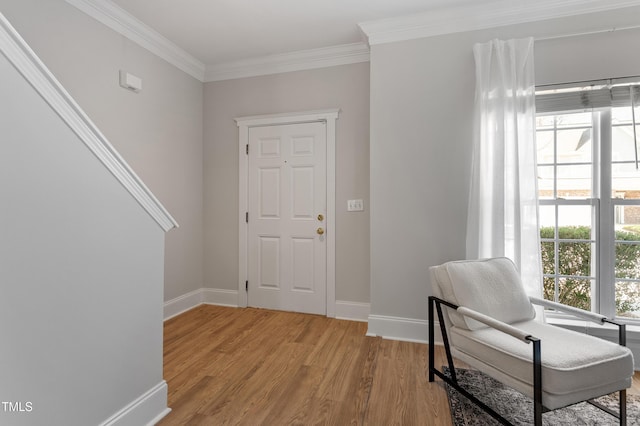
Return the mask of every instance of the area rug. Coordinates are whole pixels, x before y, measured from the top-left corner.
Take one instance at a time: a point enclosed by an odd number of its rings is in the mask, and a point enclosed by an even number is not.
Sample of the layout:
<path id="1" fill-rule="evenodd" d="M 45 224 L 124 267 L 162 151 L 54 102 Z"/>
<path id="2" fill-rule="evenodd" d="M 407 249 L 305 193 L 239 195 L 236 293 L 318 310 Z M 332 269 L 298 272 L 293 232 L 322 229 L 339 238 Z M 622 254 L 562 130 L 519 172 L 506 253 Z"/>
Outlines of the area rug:
<path id="1" fill-rule="evenodd" d="M 459 384 L 515 425 L 533 425 L 533 401 L 519 392 L 477 371 L 462 369 L 455 369 Z M 596 426 L 609 425 L 613 426 L 619 424 L 617 419 L 589 404 L 584 402 L 572 406 L 549 412 L 543 414 L 543 424 L 548 426 L 565 425 L 592 425 Z M 501 425 L 497 421 L 487 414 L 450 386 L 446 385 L 452 417 L 454 426 L 474 426 Z M 634 395 L 627 395 L 627 425 L 640 425 L 640 396 Z M 600 403 L 617 411 L 618 403 L 618 393 L 596 399 Z M 448 368 L 443 366 L 443 372 L 448 375 Z"/>

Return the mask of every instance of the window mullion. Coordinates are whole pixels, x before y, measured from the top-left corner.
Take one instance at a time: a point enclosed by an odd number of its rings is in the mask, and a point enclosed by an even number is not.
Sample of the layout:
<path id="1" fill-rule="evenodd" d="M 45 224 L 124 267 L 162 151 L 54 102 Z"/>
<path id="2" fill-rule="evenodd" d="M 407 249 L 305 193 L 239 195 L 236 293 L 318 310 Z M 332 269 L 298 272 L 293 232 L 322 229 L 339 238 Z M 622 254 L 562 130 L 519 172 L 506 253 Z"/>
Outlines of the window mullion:
<path id="1" fill-rule="evenodd" d="M 599 305 L 598 310 L 601 314 L 611 318 L 616 315 L 615 302 L 615 230 L 614 211 L 612 199 L 612 139 L 611 110 L 607 109 L 600 112 L 597 127 L 594 131 L 595 137 L 599 137 L 599 161 L 594 161 L 594 168 L 598 173 L 596 183 L 598 185 L 597 194 L 600 201 L 596 213 L 598 228 L 598 260 L 599 269 L 597 277 L 597 300 Z"/>
<path id="2" fill-rule="evenodd" d="M 560 291 L 559 287 L 560 255 L 559 251 L 560 247 L 558 239 L 559 239 L 559 207 L 557 203 L 558 199 L 558 151 L 558 119 L 554 115 L 554 140 L 553 144 L 554 148 L 553 159 L 554 168 L 553 175 L 553 198 L 556 202 L 554 206 L 554 215 L 555 219 L 554 226 L 554 269 L 555 273 L 554 280 L 554 300 L 557 304 L 559 301 L 559 295 Z"/>

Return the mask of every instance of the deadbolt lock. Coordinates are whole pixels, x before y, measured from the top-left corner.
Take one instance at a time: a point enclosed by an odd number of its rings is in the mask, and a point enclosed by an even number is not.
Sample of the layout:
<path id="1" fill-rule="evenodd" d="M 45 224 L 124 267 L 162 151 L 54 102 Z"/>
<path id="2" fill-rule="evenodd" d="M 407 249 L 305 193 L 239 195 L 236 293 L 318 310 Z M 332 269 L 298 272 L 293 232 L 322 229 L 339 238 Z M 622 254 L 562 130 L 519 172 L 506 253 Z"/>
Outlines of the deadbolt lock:
<path id="1" fill-rule="evenodd" d="M 322 214 L 318 214 L 317 219 L 318 221 L 322 221 L 324 220 L 324 216 Z"/>

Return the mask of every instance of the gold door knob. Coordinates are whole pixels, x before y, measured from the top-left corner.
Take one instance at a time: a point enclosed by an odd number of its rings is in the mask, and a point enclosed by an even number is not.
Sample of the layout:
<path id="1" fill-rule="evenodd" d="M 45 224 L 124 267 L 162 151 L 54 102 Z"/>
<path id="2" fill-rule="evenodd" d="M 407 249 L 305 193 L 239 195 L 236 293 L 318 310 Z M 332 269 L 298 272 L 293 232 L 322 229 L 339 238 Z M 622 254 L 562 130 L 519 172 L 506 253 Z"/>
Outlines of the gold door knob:
<path id="1" fill-rule="evenodd" d="M 318 228 L 316 232 L 317 232 L 318 235 L 322 235 L 324 234 L 324 230 L 321 226 L 320 228 Z"/>
<path id="2" fill-rule="evenodd" d="M 321 214 L 320 213 L 317 217 L 318 222 L 319 221 L 323 221 L 324 220 L 324 216 Z"/>

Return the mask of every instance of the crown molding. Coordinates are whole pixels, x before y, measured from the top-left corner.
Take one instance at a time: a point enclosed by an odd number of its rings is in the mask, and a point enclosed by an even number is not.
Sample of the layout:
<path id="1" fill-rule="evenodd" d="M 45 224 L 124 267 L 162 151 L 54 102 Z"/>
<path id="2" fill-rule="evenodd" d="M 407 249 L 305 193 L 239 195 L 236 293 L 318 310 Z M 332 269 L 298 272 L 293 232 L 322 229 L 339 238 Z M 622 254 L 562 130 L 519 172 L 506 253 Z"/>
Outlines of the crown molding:
<path id="1" fill-rule="evenodd" d="M 502 0 L 467 6 L 438 9 L 428 12 L 402 17 L 385 19 L 360 23 L 359 27 L 368 39 L 369 45 L 374 45 L 454 33 L 478 30 L 550 19 L 604 11 L 640 5 L 640 0 L 554 0 L 526 1 Z"/>
<path id="2" fill-rule="evenodd" d="M 79 138 L 161 227 L 165 231 L 179 226 L 175 220 L 109 142 L 58 81 L 1 13 L 0 14 L 0 51 L 48 104 Z"/>
<path id="3" fill-rule="evenodd" d="M 205 70 L 205 64 L 130 14 L 110 0 L 65 0 L 70 4 L 122 35 L 200 81 L 203 81 Z"/>
<path id="4" fill-rule="evenodd" d="M 369 61 L 370 51 L 366 43 L 355 43 L 302 51 L 258 57 L 233 62 L 206 65 L 109 0 L 65 0 L 70 4 L 202 82 L 209 82 L 350 64 Z M 381 44 L 467 31 L 477 30 L 629 7 L 640 5 L 640 0 L 541 0 L 534 2 L 522 0 L 499 0 L 477 5 L 444 8 L 408 16 L 365 22 L 358 24 L 368 41 L 369 45 Z"/>
<path id="5" fill-rule="evenodd" d="M 356 43 L 253 58 L 227 63 L 206 65 L 142 22 L 110 0 L 65 0 L 70 4 L 122 35 L 165 60 L 200 81 L 207 82 L 311 69 L 369 61 L 369 49 L 366 43 Z"/>
<path id="6" fill-rule="evenodd" d="M 204 82 L 208 82 L 249 77 L 320 68 L 364 62 L 368 62 L 370 57 L 369 46 L 363 42 L 347 44 L 315 49 L 259 57 L 216 65 L 207 65 Z"/>

